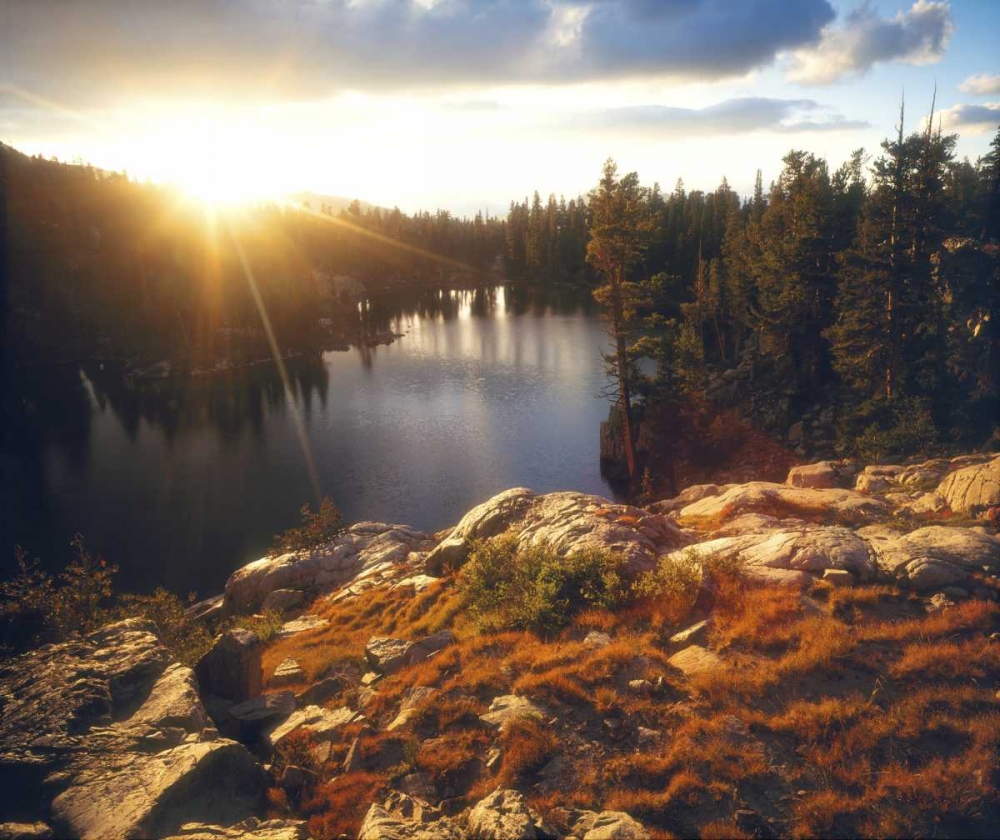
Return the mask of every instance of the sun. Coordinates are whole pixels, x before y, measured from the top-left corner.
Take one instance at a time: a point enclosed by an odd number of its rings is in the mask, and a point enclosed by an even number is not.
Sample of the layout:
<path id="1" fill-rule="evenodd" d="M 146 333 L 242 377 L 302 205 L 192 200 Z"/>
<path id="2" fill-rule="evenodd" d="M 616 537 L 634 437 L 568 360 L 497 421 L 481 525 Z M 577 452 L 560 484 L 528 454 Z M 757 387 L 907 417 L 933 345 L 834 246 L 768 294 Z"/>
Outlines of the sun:
<path id="1" fill-rule="evenodd" d="M 214 118 L 188 119 L 161 124 L 155 137 L 146 136 L 142 142 L 144 155 L 155 162 L 160 181 L 172 184 L 188 195 L 209 204 L 238 204 L 277 197 L 282 191 L 276 177 L 276 166 L 279 162 L 272 144 L 265 141 L 256 127 L 237 119 Z"/>

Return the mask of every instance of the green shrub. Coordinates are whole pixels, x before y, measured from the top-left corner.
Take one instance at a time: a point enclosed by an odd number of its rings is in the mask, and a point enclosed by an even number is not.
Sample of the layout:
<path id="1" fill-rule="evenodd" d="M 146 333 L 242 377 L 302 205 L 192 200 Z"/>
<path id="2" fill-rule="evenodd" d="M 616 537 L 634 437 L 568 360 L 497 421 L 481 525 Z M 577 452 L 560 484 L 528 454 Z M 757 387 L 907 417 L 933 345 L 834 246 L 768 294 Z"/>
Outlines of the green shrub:
<path id="1" fill-rule="evenodd" d="M 112 611 L 113 621 L 128 618 L 143 618 L 152 622 L 161 641 L 183 664 L 193 666 L 212 645 L 214 635 L 203 622 L 192 620 L 187 613 L 187 608 L 194 599 L 193 594 L 185 601 L 176 595 L 158 587 L 151 595 L 124 594 L 119 596 L 117 604 Z"/>
<path id="2" fill-rule="evenodd" d="M 694 551 L 685 551 L 661 557 L 655 570 L 645 573 L 638 578 L 633 588 L 637 597 L 656 601 L 661 610 L 671 619 L 678 620 L 688 613 L 694 606 L 704 577 L 703 564 Z"/>
<path id="3" fill-rule="evenodd" d="M 312 512 L 309 504 L 304 505 L 300 510 L 302 525 L 291 528 L 280 534 L 275 536 L 272 554 L 276 555 L 313 549 L 327 544 L 345 530 L 342 515 L 328 495 L 322 499 L 317 512 Z"/>
<path id="4" fill-rule="evenodd" d="M 576 612 L 588 607 L 613 607 L 620 603 L 625 593 L 621 578 L 622 560 L 607 550 L 587 549 L 562 557 L 549 546 L 540 544 L 519 549 L 516 534 L 509 533 L 473 545 L 468 563 L 462 569 L 460 583 L 470 611 L 481 630 L 526 629 L 541 633 L 549 633 L 565 625 Z"/>
<path id="5" fill-rule="evenodd" d="M 918 398 L 902 396 L 889 400 L 881 399 L 865 401 L 843 421 L 840 431 L 841 438 L 863 461 L 876 462 L 891 456 L 917 455 L 925 453 L 937 443 L 939 435 L 926 403 Z"/>

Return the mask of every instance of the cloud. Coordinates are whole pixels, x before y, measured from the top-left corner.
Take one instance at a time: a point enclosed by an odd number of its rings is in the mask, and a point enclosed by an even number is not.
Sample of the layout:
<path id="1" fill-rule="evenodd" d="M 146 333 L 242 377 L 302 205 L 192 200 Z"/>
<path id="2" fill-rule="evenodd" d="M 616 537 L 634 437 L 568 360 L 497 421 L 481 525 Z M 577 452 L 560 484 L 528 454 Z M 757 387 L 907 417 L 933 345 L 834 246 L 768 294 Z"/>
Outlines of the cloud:
<path id="1" fill-rule="evenodd" d="M 674 137 L 743 134 L 759 131 L 804 132 L 857 129 L 869 126 L 866 122 L 848 120 L 839 115 L 815 118 L 805 117 L 824 109 L 816 101 L 809 99 L 785 99 L 754 97 L 726 99 L 714 105 L 699 109 L 652 105 L 626 107 L 577 114 L 561 122 L 574 129 L 608 130 L 663 134 Z"/>
<path id="2" fill-rule="evenodd" d="M 983 95 L 1000 94 L 1000 74 L 980 74 L 970 76 L 963 81 L 959 86 L 959 90 L 977 95 Z"/>
<path id="3" fill-rule="evenodd" d="M 995 130 L 1000 126 L 1000 103 L 987 103 L 983 104 L 960 104 L 940 112 L 941 123 L 944 128 L 955 130 L 964 129 L 971 133 L 979 133 Z"/>
<path id="4" fill-rule="evenodd" d="M 894 61 L 914 65 L 933 63 L 941 60 L 954 29 L 949 0 L 916 0 L 907 12 L 900 11 L 892 18 L 882 18 L 867 1 L 847 14 L 842 25 L 829 25 L 824 28 L 820 39 L 814 46 L 795 50 L 786 75 L 789 80 L 809 85 L 828 84 L 848 76 L 865 74 L 877 63 Z"/>
<path id="5" fill-rule="evenodd" d="M 563 83 L 652 76 L 710 80 L 739 76 L 773 62 L 778 53 L 810 44 L 835 16 L 828 0 L 616 0 L 213 0 L 4 0 L 3 26 L 0 30 L 0 80 L 39 96 L 78 103 L 164 95 L 209 99 L 221 95 L 259 100 L 320 98 L 336 91 L 466 87 L 477 84 Z"/>

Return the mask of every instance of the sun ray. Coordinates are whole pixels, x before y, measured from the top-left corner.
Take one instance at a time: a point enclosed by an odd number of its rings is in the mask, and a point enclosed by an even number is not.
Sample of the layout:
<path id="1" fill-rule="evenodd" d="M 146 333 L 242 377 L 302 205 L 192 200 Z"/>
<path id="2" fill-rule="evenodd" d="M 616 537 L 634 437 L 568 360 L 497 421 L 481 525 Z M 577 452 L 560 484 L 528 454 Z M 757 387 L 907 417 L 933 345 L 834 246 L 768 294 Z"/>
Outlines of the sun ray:
<path id="1" fill-rule="evenodd" d="M 238 236 L 231 225 L 226 224 L 235 247 L 242 269 L 261 319 L 262 324 L 286 394 L 295 429 L 303 454 L 315 499 L 315 503 L 319 505 L 321 498 L 320 484 L 305 426 L 271 323 L 265 304 L 260 294 L 255 277 Z"/>

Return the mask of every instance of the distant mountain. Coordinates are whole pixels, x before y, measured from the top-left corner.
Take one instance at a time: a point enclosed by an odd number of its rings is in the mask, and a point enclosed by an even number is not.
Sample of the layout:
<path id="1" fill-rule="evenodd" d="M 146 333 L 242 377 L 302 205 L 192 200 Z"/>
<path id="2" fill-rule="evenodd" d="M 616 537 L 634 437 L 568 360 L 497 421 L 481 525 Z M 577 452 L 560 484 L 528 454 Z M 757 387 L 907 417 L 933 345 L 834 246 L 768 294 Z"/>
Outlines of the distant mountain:
<path id="1" fill-rule="evenodd" d="M 343 209 L 347 209 L 354 199 L 346 197 L 318 194 L 307 191 L 300 191 L 286 195 L 287 200 L 303 204 L 308 203 L 313 210 L 320 210 L 323 205 L 329 206 L 334 214 L 338 213 Z M 363 211 L 376 208 L 376 205 L 357 199 Z"/>

